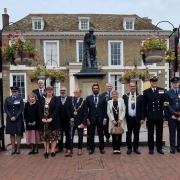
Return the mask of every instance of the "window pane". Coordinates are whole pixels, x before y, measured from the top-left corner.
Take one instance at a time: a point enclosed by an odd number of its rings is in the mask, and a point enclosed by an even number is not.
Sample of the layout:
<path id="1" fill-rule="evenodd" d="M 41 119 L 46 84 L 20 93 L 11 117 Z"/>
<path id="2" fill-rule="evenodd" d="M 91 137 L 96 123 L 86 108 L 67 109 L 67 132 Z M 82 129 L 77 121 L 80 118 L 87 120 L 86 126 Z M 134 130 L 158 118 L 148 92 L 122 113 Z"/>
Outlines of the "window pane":
<path id="1" fill-rule="evenodd" d="M 121 43 L 119 42 L 112 42 L 111 45 L 111 65 L 120 65 L 121 63 Z"/>
<path id="2" fill-rule="evenodd" d="M 19 88 L 19 96 L 21 96 L 24 100 L 25 98 L 25 83 L 24 78 L 25 80 L 24 75 L 13 75 L 12 77 L 13 83 L 12 81 L 13 86 L 18 86 Z"/>
<path id="3" fill-rule="evenodd" d="M 58 51 L 57 42 L 46 42 L 46 46 L 44 47 L 47 47 L 43 50 L 45 50 L 45 54 L 46 66 L 52 66 L 57 67 L 58 65 Z"/>
<path id="4" fill-rule="evenodd" d="M 78 62 L 82 62 L 83 60 L 83 42 L 78 42 L 78 58 L 79 56 Z"/>
<path id="5" fill-rule="evenodd" d="M 81 29 L 83 30 L 87 30 L 88 28 L 88 20 L 87 19 L 83 19 L 80 21 L 81 25 Z"/>
<path id="6" fill-rule="evenodd" d="M 113 86 L 115 91 L 116 90 L 117 90 L 119 94 L 120 98 L 123 94 L 123 86 L 120 82 L 119 80 L 120 76 L 118 75 L 111 75 L 110 78 L 110 82 Z"/>

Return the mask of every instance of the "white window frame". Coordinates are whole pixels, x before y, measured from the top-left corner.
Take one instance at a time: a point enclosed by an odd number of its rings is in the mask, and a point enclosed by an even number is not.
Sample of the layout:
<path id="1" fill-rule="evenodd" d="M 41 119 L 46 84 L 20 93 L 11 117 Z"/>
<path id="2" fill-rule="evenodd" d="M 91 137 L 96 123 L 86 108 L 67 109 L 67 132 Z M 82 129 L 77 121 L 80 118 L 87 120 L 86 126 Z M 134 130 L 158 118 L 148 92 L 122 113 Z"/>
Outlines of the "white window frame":
<path id="1" fill-rule="evenodd" d="M 44 28 L 44 21 L 42 17 L 32 17 L 32 30 L 36 30 L 34 31 L 38 30 L 37 31 L 45 29 Z M 41 21 L 41 28 L 40 29 L 36 29 L 35 26 L 35 22 L 38 22 L 36 21 Z"/>
<path id="2" fill-rule="evenodd" d="M 45 49 L 46 51 L 46 44 L 48 43 L 52 43 L 50 42 L 54 43 L 57 43 L 57 63 L 56 67 L 59 67 L 60 63 L 60 59 L 59 52 L 60 51 L 59 47 L 60 49 L 59 42 L 58 40 L 46 40 L 44 41 L 43 42 L 43 50 L 44 62 L 46 66 L 51 67 L 55 67 L 50 65 L 49 64 L 48 66 L 47 61 L 50 61 L 46 59 L 46 54 Z"/>
<path id="3" fill-rule="evenodd" d="M 13 86 L 13 75 L 23 75 L 24 77 L 25 91 L 25 99 L 24 100 L 28 99 L 27 98 L 27 77 L 26 73 L 10 73 L 10 87 Z M 9 91 L 9 92 L 11 96 L 11 91 Z"/>
<path id="4" fill-rule="evenodd" d="M 112 84 L 113 86 L 113 90 L 115 90 L 115 88 L 112 82 L 111 81 L 111 75 L 116 75 L 120 76 L 123 75 L 123 72 L 108 72 L 108 82 Z M 121 83 L 122 85 L 122 95 L 124 95 L 125 91 L 125 85 Z M 119 94 L 121 93 L 119 92 L 118 92 Z M 120 97 L 121 97 L 121 96 L 120 95 Z"/>
<path id="5" fill-rule="evenodd" d="M 135 18 L 124 18 L 123 22 L 123 26 L 124 30 L 134 30 Z M 132 28 L 127 28 L 126 24 L 128 23 L 126 22 L 132 22 Z"/>
<path id="6" fill-rule="evenodd" d="M 78 18 L 79 20 L 79 30 L 81 30 L 85 31 L 89 30 L 90 20 L 90 18 L 88 17 L 80 17 Z M 87 20 L 88 21 L 87 24 L 87 28 L 82 28 L 82 20 Z"/>
<path id="7" fill-rule="evenodd" d="M 79 43 L 83 43 L 83 40 L 76 40 L 76 56 L 77 60 L 76 61 L 81 63 L 83 63 L 79 61 Z"/>
<path id="8" fill-rule="evenodd" d="M 109 40 L 108 43 L 108 66 L 113 67 L 111 68 L 116 67 L 114 68 L 122 67 L 124 64 L 124 57 L 123 59 L 124 55 L 123 52 L 124 52 L 123 48 L 124 49 L 123 41 L 121 40 Z M 119 65 L 112 65 L 111 62 L 111 43 L 121 43 L 121 50 L 120 48 L 121 53 L 120 51 L 121 56 L 120 59 L 121 57 L 120 61 L 121 59 L 121 64 Z"/>

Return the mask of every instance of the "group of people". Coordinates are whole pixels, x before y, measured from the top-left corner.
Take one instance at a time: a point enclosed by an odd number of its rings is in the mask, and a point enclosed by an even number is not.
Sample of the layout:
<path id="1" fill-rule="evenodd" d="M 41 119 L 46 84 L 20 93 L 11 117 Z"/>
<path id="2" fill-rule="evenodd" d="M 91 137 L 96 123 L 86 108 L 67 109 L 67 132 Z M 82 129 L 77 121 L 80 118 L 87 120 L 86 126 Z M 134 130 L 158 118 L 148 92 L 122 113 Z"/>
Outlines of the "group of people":
<path id="1" fill-rule="evenodd" d="M 47 158 L 50 156 L 55 157 L 57 151 L 62 152 L 65 148 L 65 157 L 71 157 L 73 153 L 73 141 L 75 132 L 77 129 L 78 141 L 78 155 L 83 155 L 83 136 L 84 128 L 87 127 L 87 143 L 89 154 L 93 154 L 95 150 L 95 144 L 94 140 L 96 133 L 96 128 L 99 139 L 99 149 L 101 154 L 105 154 L 104 145 L 104 135 L 106 138 L 107 143 L 112 134 L 112 142 L 113 154 L 120 154 L 122 137 L 122 133 L 112 133 L 112 129 L 115 127 L 127 128 L 126 136 L 127 150 L 127 154 L 129 155 L 133 152 L 137 154 L 142 154 L 139 150 L 139 136 L 141 124 L 142 124 L 146 121 L 148 132 L 148 142 L 149 154 L 154 154 L 154 135 L 156 131 L 156 148 L 158 153 L 164 154 L 162 147 L 163 127 L 163 123 L 165 119 L 168 121 L 170 137 L 170 153 L 180 152 L 180 97 L 179 78 L 175 77 L 171 79 L 171 87 L 169 91 L 166 90 L 157 86 L 158 80 L 157 76 L 150 77 L 150 83 L 151 87 L 143 91 L 143 95 L 137 93 L 137 82 L 129 82 L 129 92 L 120 97 L 118 92 L 114 90 L 110 83 L 106 83 L 107 91 L 101 94 L 100 93 L 100 86 L 96 83 L 92 85 L 92 94 L 83 99 L 81 96 L 81 89 L 75 89 L 73 98 L 67 95 L 67 89 L 64 85 L 60 89 L 60 96 L 54 96 L 53 87 L 49 86 L 45 88 L 43 80 L 38 80 L 38 88 L 34 90 L 28 95 L 28 100 L 25 104 L 20 96 L 18 96 L 18 87 L 11 87 L 11 96 L 7 97 L 5 100 L 4 108 L 7 115 L 6 122 L 6 133 L 10 134 L 10 138 L 12 146 L 11 154 L 19 154 L 21 138 L 26 128 L 26 135 L 27 143 L 32 145 L 29 154 L 38 154 L 38 145 L 42 140 L 44 143 L 44 157 Z M 132 142 L 132 133 L 134 137 Z M 176 130 L 177 132 L 177 141 L 176 138 Z M 62 142 L 65 138 L 65 143 Z"/>

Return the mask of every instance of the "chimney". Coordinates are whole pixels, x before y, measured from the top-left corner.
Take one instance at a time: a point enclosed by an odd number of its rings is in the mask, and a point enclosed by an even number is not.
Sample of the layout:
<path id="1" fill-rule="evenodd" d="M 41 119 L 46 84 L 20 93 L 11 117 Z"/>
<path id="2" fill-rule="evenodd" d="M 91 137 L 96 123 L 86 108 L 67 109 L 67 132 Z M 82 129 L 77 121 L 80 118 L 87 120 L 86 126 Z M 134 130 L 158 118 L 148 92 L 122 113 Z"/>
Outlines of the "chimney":
<path id="1" fill-rule="evenodd" d="M 2 23 L 3 29 L 4 27 L 9 25 L 9 15 L 7 13 L 7 8 L 4 8 L 4 14 L 2 14 Z"/>
<path id="2" fill-rule="evenodd" d="M 143 19 L 150 23 L 152 23 L 152 19 L 150 19 L 147 17 L 143 17 Z"/>

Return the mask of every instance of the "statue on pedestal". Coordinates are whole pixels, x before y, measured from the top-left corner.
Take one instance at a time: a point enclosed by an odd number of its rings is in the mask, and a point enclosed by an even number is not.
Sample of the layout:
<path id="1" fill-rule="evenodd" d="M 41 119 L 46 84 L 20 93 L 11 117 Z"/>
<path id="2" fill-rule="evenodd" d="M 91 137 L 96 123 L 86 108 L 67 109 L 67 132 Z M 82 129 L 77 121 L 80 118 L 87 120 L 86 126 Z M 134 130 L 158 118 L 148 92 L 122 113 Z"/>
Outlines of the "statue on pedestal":
<path id="1" fill-rule="evenodd" d="M 94 33 L 94 29 L 92 28 L 90 28 L 88 33 L 85 34 L 84 39 L 84 54 L 83 65 L 83 69 L 97 69 L 96 51 L 96 36 L 92 33 Z"/>

